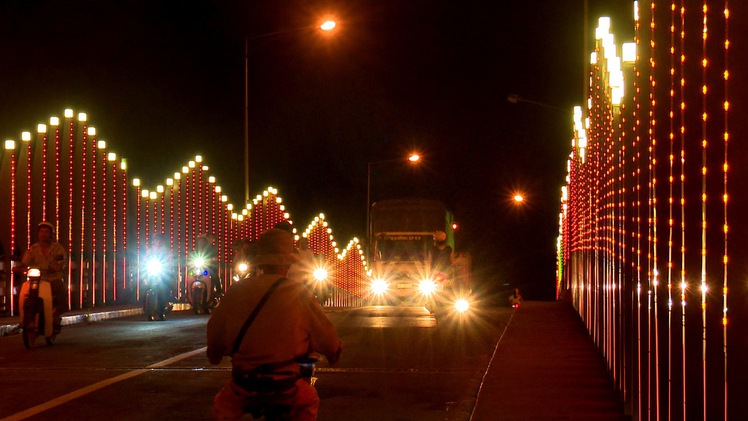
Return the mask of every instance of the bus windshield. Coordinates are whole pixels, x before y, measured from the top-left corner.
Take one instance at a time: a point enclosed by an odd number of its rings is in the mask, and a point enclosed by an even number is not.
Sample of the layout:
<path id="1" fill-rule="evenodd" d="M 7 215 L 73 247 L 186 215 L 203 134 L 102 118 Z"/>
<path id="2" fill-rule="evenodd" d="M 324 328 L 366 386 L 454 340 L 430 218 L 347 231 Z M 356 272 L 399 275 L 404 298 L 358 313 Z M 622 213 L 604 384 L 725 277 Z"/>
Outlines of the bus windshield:
<path id="1" fill-rule="evenodd" d="M 398 235 L 396 236 L 382 236 L 377 239 L 375 247 L 375 255 L 378 261 L 425 261 L 427 257 L 427 252 L 432 246 L 432 235 Z"/>

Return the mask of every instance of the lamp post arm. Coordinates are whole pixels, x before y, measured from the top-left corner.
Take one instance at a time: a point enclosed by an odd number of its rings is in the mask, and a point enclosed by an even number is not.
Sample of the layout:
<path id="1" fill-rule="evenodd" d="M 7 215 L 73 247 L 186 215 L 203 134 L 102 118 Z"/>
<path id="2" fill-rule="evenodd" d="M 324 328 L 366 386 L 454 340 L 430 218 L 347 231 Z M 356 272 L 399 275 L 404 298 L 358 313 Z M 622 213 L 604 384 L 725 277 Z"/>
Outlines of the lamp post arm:
<path id="1" fill-rule="evenodd" d="M 247 35 L 244 36 L 244 85 L 245 89 L 244 96 L 244 147 L 245 189 L 245 207 L 249 202 L 250 193 L 249 182 L 249 121 L 249 86 L 248 88 L 249 80 L 248 69 L 249 65 L 248 50 L 249 39 Z"/>
<path id="2" fill-rule="evenodd" d="M 367 197 L 366 228 L 366 232 L 367 252 L 370 253 L 371 243 L 370 239 L 371 233 L 370 213 L 371 205 L 371 172 L 372 164 L 370 161 L 367 165 Z"/>

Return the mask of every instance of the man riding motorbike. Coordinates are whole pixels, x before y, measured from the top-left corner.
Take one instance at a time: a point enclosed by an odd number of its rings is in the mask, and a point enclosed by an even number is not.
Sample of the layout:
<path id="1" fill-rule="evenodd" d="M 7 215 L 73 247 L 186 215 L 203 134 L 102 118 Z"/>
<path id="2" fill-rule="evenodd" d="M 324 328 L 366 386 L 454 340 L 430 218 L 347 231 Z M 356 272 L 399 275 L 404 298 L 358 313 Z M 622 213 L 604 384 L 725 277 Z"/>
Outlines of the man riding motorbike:
<path id="1" fill-rule="evenodd" d="M 155 293 L 153 297 L 155 299 L 153 308 L 145 308 L 146 315 L 151 321 L 156 317 L 162 320 L 165 318 L 165 314 L 172 309 L 170 302 L 175 302 L 176 300 L 173 293 L 176 289 L 176 281 L 177 277 L 173 254 L 170 248 L 167 235 L 163 234 L 154 234 L 152 238 L 152 242 L 146 254 L 145 260 L 147 268 L 144 278 L 148 285 L 148 289 L 151 289 Z M 147 302 L 143 304 L 151 304 Z"/>
<path id="2" fill-rule="evenodd" d="M 271 229 L 259 237 L 255 264 L 262 269 L 262 274 L 247 281 L 233 284 L 207 323 L 207 356 L 211 363 L 218 364 L 224 356 L 232 356 L 232 377 L 215 397 L 214 414 L 217 419 L 236 420 L 254 408 L 266 406 L 288 406 L 287 418 L 297 420 L 315 420 L 319 404 L 319 398 L 309 379 L 302 376 L 298 360 L 312 353 L 323 354 L 332 365 L 338 362 L 342 349 L 342 344 L 334 327 L 308 289 L 298 280 L 286 278 L 289 266 L 297 260 L 291 235 L 283 230 Z"/>
<path id="3" fill-rule="evenodd" d="M 34 244 L 24 253 L 20 265 L 15 267 L 13 271 L 24 272 L 30 267 L 35 267 L 41 270 L 41 280 L 50 283 L 52 293 L 53 317 L 52 323 L 53 327 L 53 335 L 59 334 L 61 329 L 62 314 L 68 310 L 64 280 L 64 270 L 67 265 L 67 252 L 61 244 L 54 240 L 55 228 L 50 222 L 44 221 L 37 225 L 38 242 Z"/>
<path id="4" fill-rule="evenodd" d="M 215 242 L 215 237 L 211 234 L 205 234 L 197 237 L 196 250 L 196 255 L 202 258 L 206 264 L 209 275 L 211 279 L 211 288 L 214 290 L 213 297 L 219 297 L 223 295 L 223 286 L 218 274 L 218 251 Z"/>

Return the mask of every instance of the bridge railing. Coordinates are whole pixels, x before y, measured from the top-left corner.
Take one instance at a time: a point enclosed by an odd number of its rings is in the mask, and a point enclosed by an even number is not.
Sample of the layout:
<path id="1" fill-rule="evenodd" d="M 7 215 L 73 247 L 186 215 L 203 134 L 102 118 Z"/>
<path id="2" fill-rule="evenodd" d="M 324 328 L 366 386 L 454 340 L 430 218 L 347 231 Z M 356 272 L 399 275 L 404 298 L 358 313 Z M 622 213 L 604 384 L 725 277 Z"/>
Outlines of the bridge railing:
<path id="1" fill-rule="evenodd" d="M 244 208 L 234 208 L 201 156 L 197 156 L 166 178 L 163 184 L 147 188 L 128 172 L 126 159 L 110 151 L 106 142 L 98 139 L 96 129 L 88 124 L 87 114 L 65 110 L 62 118 L 51 117 L 48 124 L 38 124 L 36 133 L 23 132 L 20 141 L 9 140 L 5 142 L 0 161 L 0 240 L 5 252 L 0 288 L 0 313 L 16 313 L 18 287 L 24 279 L 23 275 L 10 270 L 13 261 L 20 261 L 24 252 L 36 241 L 36 225 L 43 220 L 55 224 L 57 239 L 69 254 L 66 278 L 69 308 L 74 309 L 138 302 L 141 294 L 140 262 L 151 245 L 154 235 L 167 235 L 178 269 L 177 294 L 183 293 L 190 255 L 195 250 L 198 236 L 211 233 L 217 250 L 219 275 L 226 285 L 231 280 L 234 245 L 240 239 L 256 240 L 259 234 L 290 217 L 276 189 L 269 187 Z M 366 283 L 366 263 L 360 253 L 340 253 L 323 216 L 315 219 L 307 233 L 313 238 L 313 247 L 335 267 L 334 283 L 346 292 L 336 302 L 350 304 L 359 303 L 361 286 Z M 358 242 L 348 246 L 358 249 Z"/>
<path id="2" fill-rule="evenodd" d="M 607 367 L 633 419 L 741 419 L 739 408 L 746 406 L 737 390 L 745 390 L 746 380 L 739 374 L 746 349 L 746 302 L 745 203 L 736 181 L 745 177 L 746 155 L 727 148 L 731 139 L 745 138 L 745 129 L 733 132 L 731 96 L 743 91 L 731 92 L 727 57 L 730 41 L 727 30 L 730 15 L 725 2 L 703 1 L 703 8 L 655 7 L 655 2 L 640 7 L 631 23 L 635 41 L 622 48 L 614 44 L 609 22 L 602 17 L 590 66 L 587 106 L 576 110 L 568 173 L 561 200 L 557 282 L 559 298 L 571 300 L 606 360 Z"/>

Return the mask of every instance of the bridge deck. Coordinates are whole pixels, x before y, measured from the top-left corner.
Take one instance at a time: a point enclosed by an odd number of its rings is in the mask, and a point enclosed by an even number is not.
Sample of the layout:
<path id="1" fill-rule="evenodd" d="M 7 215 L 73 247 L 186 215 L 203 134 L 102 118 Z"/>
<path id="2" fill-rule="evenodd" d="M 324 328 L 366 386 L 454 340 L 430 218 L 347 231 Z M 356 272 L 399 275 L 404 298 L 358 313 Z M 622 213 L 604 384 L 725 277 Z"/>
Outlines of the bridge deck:
<path id="1" fill-rule="evenodd" d="M 626 420 L 622 405 L 606 372 L 604 362 L 576 312 L 567 302 L 524 302 L 521 308 L 517 309 L 496 348 L 487 374 L 483 382 L 472 417 L 473 421 L 510 420 Z"/>

